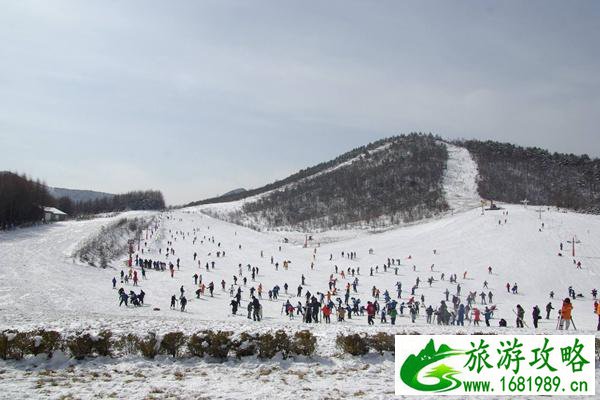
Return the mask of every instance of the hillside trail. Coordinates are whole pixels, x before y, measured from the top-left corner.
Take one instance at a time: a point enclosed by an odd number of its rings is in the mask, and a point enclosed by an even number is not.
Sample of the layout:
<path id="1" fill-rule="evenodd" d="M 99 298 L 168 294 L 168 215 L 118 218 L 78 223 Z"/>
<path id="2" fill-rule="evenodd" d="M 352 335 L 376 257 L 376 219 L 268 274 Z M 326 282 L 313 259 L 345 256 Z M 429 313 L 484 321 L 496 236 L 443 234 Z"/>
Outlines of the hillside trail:
<path id="1" fill-rule="evenodd" d="M 447 168 L 444 174 L 443 181 L 443 186 L 446 199 L 450 208 L 454 212 L 465 211 L 480 206 L 480 197 L 478 193 L 477 186 L 478 168 L 476 163 L 469 151 L 465 148 L 447 143 L 445 143 L 448 151 L 448 155 Z"/>

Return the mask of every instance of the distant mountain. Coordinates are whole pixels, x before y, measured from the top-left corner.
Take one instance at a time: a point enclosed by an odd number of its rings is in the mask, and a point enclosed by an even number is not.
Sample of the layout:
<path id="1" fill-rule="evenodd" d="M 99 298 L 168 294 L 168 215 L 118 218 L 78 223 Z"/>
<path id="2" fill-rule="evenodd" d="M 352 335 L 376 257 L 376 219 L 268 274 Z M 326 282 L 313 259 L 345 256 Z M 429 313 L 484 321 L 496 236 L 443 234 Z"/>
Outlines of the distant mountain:
<path id="1" fill-rule="evenodd" d="M 62 197 L 66 197 L 70 199 L 75 203 L 83 201 L 88 201 L 98 199 L 109 198 L 114 197 L 114 194 L 107 193 L 88 190 L 81 190 L 61 188 L 52 187 L 48 187 L 48 191 L 53 197 L 57 199 Z"/>
<path id="2" fill-rule="evenodd" d="M 230 191 L 222 195 L 223 196 L 230 196 L 245 193 L 247 190 L 244 188 L 239 188 Z"/>

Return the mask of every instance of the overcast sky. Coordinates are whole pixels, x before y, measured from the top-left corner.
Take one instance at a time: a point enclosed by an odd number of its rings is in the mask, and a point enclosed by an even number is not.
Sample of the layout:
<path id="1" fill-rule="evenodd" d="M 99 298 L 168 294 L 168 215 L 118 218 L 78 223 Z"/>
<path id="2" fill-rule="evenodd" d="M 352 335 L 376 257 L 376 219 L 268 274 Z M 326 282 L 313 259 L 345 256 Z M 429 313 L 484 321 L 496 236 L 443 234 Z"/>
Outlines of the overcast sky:
<path id="1" fill-rule="evenodd" d="M 556 151 L 600 155 L 600 1 L 414 1 L 160 1 L 53 1 L 0 0 L 0 170 L 14 170 L 40 178 L 53 186 L 116 192 L 148 188 L 162 189 L 169 204 L 177 204 L 216 195 L 238 187 L 254 188 L 379 138 L 413 131 L 432 132 L 447 138 L 481 138 L 533 145 Z"/>

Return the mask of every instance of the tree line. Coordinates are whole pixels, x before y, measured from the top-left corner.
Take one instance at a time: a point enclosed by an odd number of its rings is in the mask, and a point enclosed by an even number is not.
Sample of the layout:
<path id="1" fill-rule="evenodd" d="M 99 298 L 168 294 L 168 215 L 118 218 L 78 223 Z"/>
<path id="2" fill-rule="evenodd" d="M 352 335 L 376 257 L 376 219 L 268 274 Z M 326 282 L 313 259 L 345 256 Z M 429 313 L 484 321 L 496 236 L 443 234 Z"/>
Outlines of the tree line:
<path id="1" fill-rule="evenodd" d="M 33 180 L 24 175 L 20 175 L 9 172 L 0 172 L 0 228 L 5 229 L 9 227 L 42 220 L 44 213 L 40 205 L 53 205 L 55 200 L 49 193 L 45 185 L 40 180 Z"/>
<path id="2" fill-rule="evenodd" d="M 129 210 L 160 210 L 165 208 L 165 204 L 163 196 L 160 191 L 149 190 L 145 191 L 133 191 L 122 194 L 91 200 L 78 202 L 74 202 L 65 196 L 57 199 L 58 208 L 70 215 L 76 216 L 112 212 L 117 212 Z"/>
<path id="3" fill-rule="evenodd" d="M 21 225 L 42 221 L 44 215 L 43 206 L 49 206 L 58 208 L 72 217 L 78 217 L 82 215 L 131 210 L 159 210 L 165 208 L 164 198 L 160 191 L 134 191 L 105 198 L 80 202 L 74 202 L 67 197 L 55 198 L 51 196 L 45 184 L 39 180 L 32 179 L 23 174 L 4 171 L 0 173 L 0 229 L 5 229 Z"/>
<path id="4" fill-rule="evenodd" d="M 587 155 L 564 154 L 533 147 L 526 148 L 507 143 L 488 141 L 467 140 L 456 143 L 467 148 L 475 158 L 479 169 L 479 178 L 478 187 L 479 193 L 483 198 L 511 203 L 518 203 L 526 199 L 533 205 L 551 205 L 586 212 L 600 213 L 600 159 L 592 159 Z"/>

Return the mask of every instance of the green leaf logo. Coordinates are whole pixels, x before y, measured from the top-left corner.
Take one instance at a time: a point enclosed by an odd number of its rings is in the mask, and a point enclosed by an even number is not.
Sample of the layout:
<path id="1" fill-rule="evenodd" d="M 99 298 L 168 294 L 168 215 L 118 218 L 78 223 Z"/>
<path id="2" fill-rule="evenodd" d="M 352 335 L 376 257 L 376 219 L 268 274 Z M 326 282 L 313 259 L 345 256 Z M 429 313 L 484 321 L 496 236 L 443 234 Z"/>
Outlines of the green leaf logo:
<path id="1" fill-rule="evenodd" d="M 433 384 L 426 384 L 422 383 L 418 380 L 418 376 L 421 371 L 430 365 L 449 357 L 465 354 L 463 350 L 455 350 L 444 344 L 441 344 L 437 352 L 432 338 L 425 347 L 416 357 L 413 353 L 406 359 L 401 368 L 400 373 L 400 377 L 403 382 L 410 387 L 419 391 L 434 392 L 445 392 L 453 390 L 461 386 L 461 382 L 453 376 L 461 373 L 444 364 L 440 364 L 433 368 L 425 374 L 425 377 L 437 378 L 438 382 Z"/>

